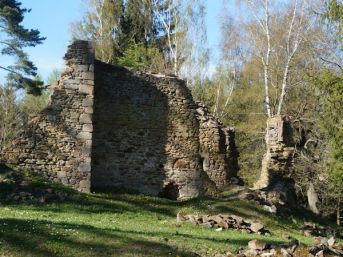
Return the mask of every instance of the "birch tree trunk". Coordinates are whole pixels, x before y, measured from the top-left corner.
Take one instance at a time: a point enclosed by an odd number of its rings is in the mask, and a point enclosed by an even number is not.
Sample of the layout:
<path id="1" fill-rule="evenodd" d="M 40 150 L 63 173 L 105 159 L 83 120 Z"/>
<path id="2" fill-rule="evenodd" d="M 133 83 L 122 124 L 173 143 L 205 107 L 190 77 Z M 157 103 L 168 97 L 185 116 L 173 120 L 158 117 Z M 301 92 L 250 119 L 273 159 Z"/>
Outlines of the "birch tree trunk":
<path id="1" fill-rule="evenodd" d="M 269 10 L 268 6 L 269 4 L 268 0 L 265 0 L 265 25 L 264 29 L 266 34 L 267 45 L 267 49 L 265 59 L 265 61 L 262 57 L 262 61 L 264 68 L 264 77 L 265 97 L 265 104 L 268 118 L 273 116 L 270 105 L 269 86 L 269 64 L 271 49 L 271 40 L 270 36 L 269 19 Z"/>
<path id="2" fill-rule="evenodd" d="M 302 42 L 304 36 L 311 26 L 308 21 L 304 22 L 306 18 L 304 9 L 305 5 L 305 1 L 301 1 L 301 7 L 297 0 L 290 0 L 288 7 L 281 17 L 279 11 L 273 12 L 273 8 L 272 1 L 266 0 L 246 0 L 249 8 L 258 25 L 254 27 L 254 24 L 250 25 L 250 31 L 252 42 L 256 43 L 253 49 L 255 55 L 259 57 L 261 61 L 263 69 L 263 82 L 265 95 L 265 99 L 264 103 L 267 117 L 267 124 L 271 123 L 274 119 L 282 120 L 282 112 L 290 85 L 290 79 L 292 68 L 291 66 L 294 58 L 299 50 L 299 46 Z M 269 145 L 275 129 L 267 128 L 266 137 L 267 151 L 263 159 L 263 166 L 261 174 L 265 177 L 272 177 L 272 170 L 267 167 L 277 166 L 284 167 L 278 161 L 272 158 L 271 152 L 273 148 Z M 285 167 L 277 171 L 281 174 L 285 174 L 289 167 Z M 282 74 L 281 80 L 275 74 L 274 70 Z M 277 144 L 285 144 L 281 139 Z M 269 67 L 272 62 L 275 67 Z M 271 98 L 271 92 L 276 97 Z M 268 134 L 268 130 L 274 131 Z M 289 166 L 293 162 L 289 160 Z M 280 90 L 278 87 L 279 83 L 281 86 Z M 282 59 L 281 63 L 277 58 Z M 278 136 L 282 137 L 282 133 Z"/>

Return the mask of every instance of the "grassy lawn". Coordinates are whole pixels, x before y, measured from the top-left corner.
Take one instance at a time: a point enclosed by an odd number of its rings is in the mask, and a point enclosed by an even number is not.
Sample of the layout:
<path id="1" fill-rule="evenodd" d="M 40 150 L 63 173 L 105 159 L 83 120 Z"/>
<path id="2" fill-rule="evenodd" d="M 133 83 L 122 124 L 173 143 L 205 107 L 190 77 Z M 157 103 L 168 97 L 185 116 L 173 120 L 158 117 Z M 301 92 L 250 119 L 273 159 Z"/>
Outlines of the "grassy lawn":
<path id="1" fill-rule="evenodd" d="M 296 217 L 282 218 L 275 217 L 249 202 L 237 199 L 234 194 L 227 193 L 225 197 L 214 199 L 198 199 L 181 202 L 135 194 L 80 194 L 72 190 L 48 183 L 41 178 L 29 173 L 18 173 L 9 169 L 1 168 L 0 178 L 0 256 L 83 256 L 188 256 L 212 256 L 219 252 L 234 251 L 247 246 L 248 240 L 255 239 L 277 242 L 284 241 L 290 241 L 284 236 L 285 232 L 305 243 L 312 243 L 313 238 L 306 238 L 300 234 L 298 226 L 304 221 Z M 268 237 L 229 230 L 218 232 L 211 228 L 207 228 L 186 223 L 176 224 L 176 212 L 183 212 L 191 214 L 215 214 L 222 213 L 235 214 L 251 220 L 261 220 L 266 227 L 272 232 L 272 236 Z M 43 204 L 33 200 L 23 201 L 14 201 L 6 198 L 17 186 L 24 190 L 30 190 L 34 195 L 47 188 L 52 188 L 57 192 L 61 192 L 67 196 L 64 200 L 58 199 Z"/>

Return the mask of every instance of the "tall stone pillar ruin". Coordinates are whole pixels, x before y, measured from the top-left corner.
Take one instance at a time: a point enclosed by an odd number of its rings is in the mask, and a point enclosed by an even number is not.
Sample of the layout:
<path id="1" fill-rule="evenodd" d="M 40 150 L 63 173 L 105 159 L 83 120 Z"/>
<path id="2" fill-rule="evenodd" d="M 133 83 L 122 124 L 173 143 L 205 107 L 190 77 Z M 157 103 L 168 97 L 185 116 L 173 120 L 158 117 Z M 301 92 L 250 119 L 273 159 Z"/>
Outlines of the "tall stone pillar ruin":
<path id="1" fill-rule="evenodd" d="M 254 185 L 254 189 L 259 189 L 268 188 L 274 185 L 286 175 L 290 173 L 293 166 L 293 159 L 294 149 L 292 141 L 292 129 L 290 125 L 290 122 L 287 117 L 276 116 L 268 119 L 267 121 L 267 125 L 265 141 L 266 141 L 267 151 L 263 157 L 262 163 L 262 167 L 260 176 L 258 180 Z"/>

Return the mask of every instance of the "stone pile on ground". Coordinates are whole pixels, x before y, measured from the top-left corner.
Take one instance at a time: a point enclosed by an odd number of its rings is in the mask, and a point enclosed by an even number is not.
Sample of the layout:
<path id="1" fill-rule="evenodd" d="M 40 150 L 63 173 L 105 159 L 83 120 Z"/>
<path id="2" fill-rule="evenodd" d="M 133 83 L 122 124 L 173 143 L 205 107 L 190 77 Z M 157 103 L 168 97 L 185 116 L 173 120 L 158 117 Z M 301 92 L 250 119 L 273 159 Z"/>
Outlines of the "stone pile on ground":
<path id="1" fill-rule="evenodd" d="M 333 237 L 329 239 L 320 237 L 321 238 L 316 238 L 315 246 L 310 247 L 306 245 L 300 243 L 296 240 L 292 241 L 289 243 L 268 243 L 263 241 L 257 240 L 253 240 L 249 241 L 248 246 L 249 249 L 240 251 L 238 254 L 233 254 L 229 252 L 222 254 L 218 254 L 214 257 L 339 257 L 343 256 L 343 244 L 337 243 Z"/>
<path id="2" fill-rule="evenodd" d="M 333 228 L 329 227 L 319 226 L 313 223 L 307 222 L 305 222 L 300 228 L 302 233 L 306 236 L 316 236 L 327 237 L 334 236 L 336 235 L 336 231 Z"/>
<path id="3" fill-rule="evenodd" d="M 6 197 L 6 202 L 23 202 L 38 203 L 59 202 L 63 201 L 68 197 L 67 193 L 58 191 L 51 188 L 39 189 L 32 188 L 31 190 L 23 189 L 22 190 L 18 188 Z"/>
<path id="4" fill-rule="evenodd" d="M 294 204 L 290 204 L 291 200 L 288 199 L 289 193 L 283 191 L 287 191 L 286 185 L 284 189 L 260 190 L 253 190 L 245 187 L 241 187 L 238 197 L 242 199 L 254 202 L 260 205 L 267 211 L 273 214 L 281 215 L 282 216 L 286 216 L 290 213 L 292 213 L 292 209 L 294 208 Z"/>
<path id="5" fill-rule="evenodd" d="M 315 246 L 311 247 L 310 246 L 309 253 L 310 251 L 310 256 L 343 256 L 343 244 L 341 243 L 337 243 L 333 237 L 329 239 L 322 237 L 318 237 L 317 239 L 316 237 L 316 242 Z"/>
<path id="6" fill-rule="evenodd" d="M 204 215 L 200 216 L 183 213 L 177 213 L 177 223 L 184 222 L 188 221 L 196 225 L 199 225 L 211 228 L 215 228 L 219 231 L 227 229 L 232 229 L 237 230 L 248 233 L 257 233 L 263 235 L 269 236 L 270 232 L 266 229 L 262 223 L 255 221 L 250 221 L 236 215 L 221 214 L 215 215 Z"/>

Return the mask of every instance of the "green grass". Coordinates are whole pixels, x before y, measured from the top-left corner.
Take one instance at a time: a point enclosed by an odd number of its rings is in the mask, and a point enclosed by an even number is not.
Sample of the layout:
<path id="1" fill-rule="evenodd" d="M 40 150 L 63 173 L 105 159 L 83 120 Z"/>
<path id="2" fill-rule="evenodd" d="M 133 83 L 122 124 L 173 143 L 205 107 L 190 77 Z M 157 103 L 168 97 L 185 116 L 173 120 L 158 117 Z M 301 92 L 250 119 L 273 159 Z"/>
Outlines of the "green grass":
<path id="1" fill-rule="evenodd" d="M 106 256 L 212 256 L 218 252 L 235 251 L 246 247 L 249 240 L 254 239 L 277 242 L 285 242 L 289 240 L 283 236 L 285 232 L 305 243 L 312 243 L 313 238 L 306 238 L 299 233 L 298 225 L 304 221 L 296 217 L 282 218 L 276 217 L 249 202 L 240 200 L 232 193 L 227 193 L 224 198 L 208 199 L 197 199 L 180 202 L 135 194 L 80 194 L 72 190 L 50 184 L 43 179 L 28 172 L 20 173 L 0 166 L 0 256 L 35 256 L 80 256 L 85 257 Z M 272 233 L 271 238 L 254 234 L 247 234 L 231 230 L 219 232 L 212 229 L 186 223 L 176 224 L 176 212 L 183 212 L 191 214 L 216 214 L 221 213 L 236 214 L 251 220 L 261 220 Z M 33 201 L 16 202 L 5 198 L 17 187 L 21 187 L 25 190 L 31 190 L 34 195 L 47 188 L 53 188 L 57 191 L 68 195 L 65 200 L 55 200 L 45 204 Z M 28 182 L 19 185 L 23 180 Z"/>

